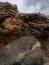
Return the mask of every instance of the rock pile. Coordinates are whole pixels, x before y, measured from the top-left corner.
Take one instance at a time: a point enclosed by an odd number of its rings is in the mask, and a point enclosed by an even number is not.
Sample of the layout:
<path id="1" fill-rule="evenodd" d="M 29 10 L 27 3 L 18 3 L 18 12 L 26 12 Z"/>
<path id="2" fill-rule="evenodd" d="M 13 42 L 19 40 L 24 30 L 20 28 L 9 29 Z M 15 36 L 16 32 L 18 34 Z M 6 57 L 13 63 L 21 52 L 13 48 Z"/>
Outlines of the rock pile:
<path id="1" fill-rule="evenodd" d="M 49 18 L 48 20 L 46 16 L 39 13 L 40 14 L 33 13 L 35 14 L 30 13 L 32 14 L 28 14 L 20 13 L 18 12 L 17 7 L 16 5 L 12 5 L 6 2 L 7 3 L 4 3 L 0 2 L 0 46 L 2 46 L 7 44 L 14 39 L 22 36 L 33 36 L 38 39 L 38 40 L 41 44 L 41 46 L 46 52 L 47 46 L 49 47 L 48 43 L 44 41 L 46 41 L 48 38 L 49 40 L 48 36 L 49 38 Z"/>
<path id="2" fill-rule="evenodd" d="M 0 25 L 6 18 L 10 17 L 14 17 L 16 14 L 17 11 L 18 13 L 17 6 L 9 4 L 11 3 L 6 2 L 4 3 L 0 2 Z"/>

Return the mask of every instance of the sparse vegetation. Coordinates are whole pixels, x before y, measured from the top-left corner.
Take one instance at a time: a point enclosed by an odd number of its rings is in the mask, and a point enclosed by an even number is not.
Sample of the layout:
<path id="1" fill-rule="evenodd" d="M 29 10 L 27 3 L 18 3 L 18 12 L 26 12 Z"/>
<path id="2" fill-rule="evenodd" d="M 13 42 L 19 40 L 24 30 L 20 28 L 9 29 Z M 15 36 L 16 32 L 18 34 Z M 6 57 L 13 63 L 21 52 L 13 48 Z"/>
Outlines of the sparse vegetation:
<path id="1" fill-rule="evenodd" d="M 32 59 L 30 59 L 23 63 L 23 64 L 20 62 L 15 62 L 11 65 L 44 65 L 44 60 L 42 56 Z"/>
<path id="2" fill-rule="evenodd" d="M 15 62 L 11 65 L 21 65 L 21 62 Z"/>
<path id="3" fill-rule="evenodd" d="M 33 59 L 31 59 L 24 64 L 26 65 L 43 65 L 44 64 L 44 60 L 42 56 L 38 57 Z"/>

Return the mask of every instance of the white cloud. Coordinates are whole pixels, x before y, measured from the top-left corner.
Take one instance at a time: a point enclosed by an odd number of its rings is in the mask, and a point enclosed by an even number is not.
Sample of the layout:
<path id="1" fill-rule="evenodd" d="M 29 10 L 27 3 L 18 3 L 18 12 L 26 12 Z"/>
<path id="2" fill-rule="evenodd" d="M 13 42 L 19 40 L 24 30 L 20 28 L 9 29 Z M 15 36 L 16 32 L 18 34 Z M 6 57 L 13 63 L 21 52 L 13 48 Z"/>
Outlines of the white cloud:
<path id="1" fill-rule="evenodd" d="M 30 13 L 28 12 L 33 13 L 35 12 L 35 13 L 40 11 L 41 7 L 41 4 L 40 3 L 36 4 L 36 6 L 32 5 L 31 5 L 27 12 Z"/>
<path id="2" fill-rule="evenodd" d="M 37 0 L 37 3 L 35 3 L 35 5 L 34 4 L 32 4 L 28 6 L 28 5 L 26 5 L 25 3 L 28 2 L 29 0 L 0 0 L 1 2 L 9 2 L 13 4 L 17 4 L 19 12 L 23 12 L 23 13 L 34 13 L 35 12 L 36 13 L 36 12 L 48 13 L 49 7 L 47 7 L 47 9 L 41 9 L 43 6 L 41 3 L 43 2 L 40 0 L 40 2 L 38 2 L 38 0 Z M 32 0 L 33 1 L 33 0 Z M 36 0 L 35 1 L 36 1 Z M 45 5 L 45 4 L 44 5 Z"/>
<path id="3" fill-rule="evenodd" d="M 13 4 L 17 4 L 18 8 L 19 11 L 22 12 L 27 13 L 38 12 L 40 8 L 40 4 L 39 3 L 35 6 L 33 5 L 29 6 L 25 5 L 25 0 L 2 0 L 4 1 L 1 0 L 0 1 L 5 2 L 9 2 Z"/>
<path id="4" fill-rule="evenodd" d="M 40 8 L 39 4 L 40 5 L 39 3 L 37 6 L 30 5 L 32 6 L 27 7 L 29 6 L 25 5 L 25 1 L 23 0 L 0 0 L 0 1 L 5 2 L 9 2 L 13 4 L 17 4 L 18 8 L 18 10 L 21 12 L 25 12 L 23 13 L 27 12 L 25 13 L 33 12 L 37 12 L 35 11 L 40 9 Z"/>

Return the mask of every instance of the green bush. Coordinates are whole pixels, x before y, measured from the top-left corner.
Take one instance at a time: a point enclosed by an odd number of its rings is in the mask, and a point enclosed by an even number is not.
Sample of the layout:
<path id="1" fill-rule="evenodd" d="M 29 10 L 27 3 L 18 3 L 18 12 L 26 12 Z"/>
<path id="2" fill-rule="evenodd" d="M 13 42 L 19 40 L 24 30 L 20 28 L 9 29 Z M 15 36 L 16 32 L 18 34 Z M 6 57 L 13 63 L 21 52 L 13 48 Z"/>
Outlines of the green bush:
<path id="1" fill-rule="evenodd" d="M 11 65 L 21 65 L 21 62 L 15 62 Z"/>

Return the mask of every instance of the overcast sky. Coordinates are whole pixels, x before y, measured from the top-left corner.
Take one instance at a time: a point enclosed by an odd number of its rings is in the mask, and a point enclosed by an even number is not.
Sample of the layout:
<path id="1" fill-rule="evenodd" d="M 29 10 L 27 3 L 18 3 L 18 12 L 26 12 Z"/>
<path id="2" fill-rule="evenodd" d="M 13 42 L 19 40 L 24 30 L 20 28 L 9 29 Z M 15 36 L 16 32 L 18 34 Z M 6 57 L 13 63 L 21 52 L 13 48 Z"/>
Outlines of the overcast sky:
<path id="1" fill-rule="evenodd" d="M 49 14 L 49 0 L 0 0 L 2 2 L 9 2 L 13 4 L 17 4 L 19 12 L 31 13 L 35 13 L 33 12 L 37 13 L 36 12 L 46 13 L 44 14 Z"/>

